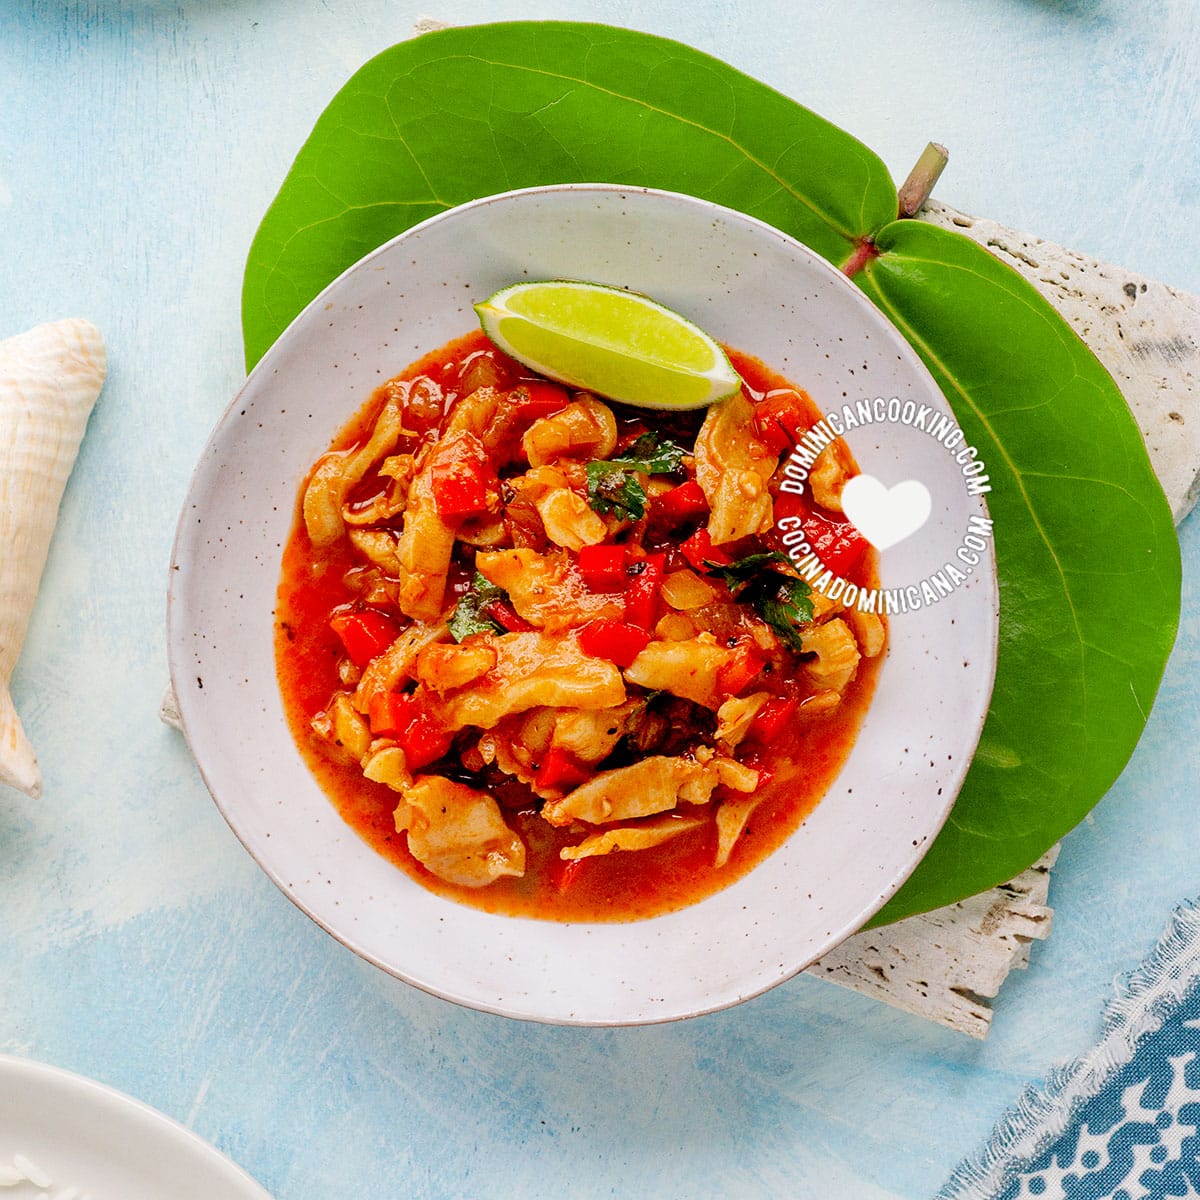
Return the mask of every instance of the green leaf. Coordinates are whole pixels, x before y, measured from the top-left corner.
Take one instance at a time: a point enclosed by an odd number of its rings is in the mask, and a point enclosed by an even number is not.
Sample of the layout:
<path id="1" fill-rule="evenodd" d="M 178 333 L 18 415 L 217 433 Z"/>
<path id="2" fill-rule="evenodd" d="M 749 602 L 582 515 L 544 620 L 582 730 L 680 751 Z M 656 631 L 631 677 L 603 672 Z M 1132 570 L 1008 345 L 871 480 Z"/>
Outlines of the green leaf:
<path id="1" fill-rule="evenodd" d="M 448 623 L 449 632 L 456 642 L 461 643 L 465 638 L 478 633 L 505 633 L 504 626 L 486 614 L 487 605 L 500 600 L 508 600 L 508 594 L 476 570 L 470 589 L 460 597 Z"/>
<path id="2" fill-rule="evenodd" d="M 634 521 L 639 520 L 645 513 L 646 493 L 637 475 L 614 462 L 606 461 L 591 461 L 586 466 L 588 504 L 595 512 L 601 514 L 613 514 L 619 518 Z"/>
<path id="3" fill-rule="evenodd" d="M 791 559 L 783 551 L 753 553 L 726 565 L 705 560 L 706 574 L 723 579 L 736 602 L 749 604 L 764 621 L 774 629 L 792 649 L 799 653 L 805 652 L 801 626 L 812 621 L 811 587 L 793 573 Z"/>
<path id="4" fill-rule="evenodd" d="M 599 514 L 614 514 L 620 518 L 636 521 L 645 515 L 646 493 L 638 474 L 669 474 L 680 470 L 688 451 L 670 439 L 651 431 L 642 435 L 620 456 L 607 460 L 593 460 L 586 465 L 588 503 Z"/>
<path id="5" fill-rule="evenodd" d="M 937 227 L 898 221 L 882 231 L 876 242 L 881 254 L 856 279 L 918 351 L 948 397 L 967 441 L 978 447 L 993 485 L 987 501 L 994 524 L 1001 605 L 999 657 L 993 701 L 975 758 L 950 819 L 926 859 L 877 920 L 890 920 L 959 900 L 965 879 L 984 888 L 1012 878 L 1079 822 L 1115 780 L 1137 743 L 1174 639 L 1179 611 L 1180 559 L 1172 518 L 1129 410 L 1115 384 L 1076 335 L 1032 287 L 975 243 Z"/>
<path id="6" fill-rule="evenodd" d="M 1172 522 L 1132 417 L 1108 375 L 1065 323 L 1021 278 L 965 238 L 913 222 L 895 222 L 897 192 L 882 162 L 860 142 L 778 93 L 711 57 L 666 40 L 604 26 L 531 22 L 457 29 L 422 36 L 385 52 L 358 71 L 322 115 L 260 226 L 249 255 L 242 291 L 246 365 L 253 366 L 287 324 L 328 282 L 370 250 L 417 222 L 466 200 L 517 187 L 560 182 L 624 182 L 690 193 L 744 211 L 793 235 L 836 264 L 865 263 L 855 278 L 923 356 L 989 468 L 1001 595 L 1000 653 L 995 692 L 980 747 L 949 822 L 922 864 L 877 920 L 890 920 L 963 898 L 1011 877 L 1056 842 L 1107 790 L 1134 748 L 1155 694 L 1179 617 L 1179 557 Z"/>
<path id="7" fill-rule="evenodd" d="M 732 562 L 722 563 L 705 559 L 704 564 L 707 574 L 722 579 L 732 591 L 764 573 L 773 573 L 773 566 L 791 567 L 791 559 L 783 551 L 768 551 L 751 554 Z"/>
<path id="8" fill-rule="evenodd" d="M 690 452 L 670 439 L 651 431 L 640 436 L 624 454 L 608 460 L 611 463 L 652 474 L 670 474 L 681 470 L 684 460 Z"/>
<path id="9" fill-rule="evenodd" d="M 331 280 L 371 250 L 412 225 L 465 201 L 512 188 L 585 180 L 658 187 L 692 193 L 756 215 L 789 232 L 831 260 L 842 262 L 862 236 L 896 215 L 896 190 L 882 162 L 861 143 L 787 98 L 721 62 L 676 42 L 605 26 L 550 22 L 522 22 L 445 30 L 423 35 L 385 51 L 362 67 L 323 112 L 256 233 L 242 289 L 246 366 L 251 369 L 295 315 Z"/>

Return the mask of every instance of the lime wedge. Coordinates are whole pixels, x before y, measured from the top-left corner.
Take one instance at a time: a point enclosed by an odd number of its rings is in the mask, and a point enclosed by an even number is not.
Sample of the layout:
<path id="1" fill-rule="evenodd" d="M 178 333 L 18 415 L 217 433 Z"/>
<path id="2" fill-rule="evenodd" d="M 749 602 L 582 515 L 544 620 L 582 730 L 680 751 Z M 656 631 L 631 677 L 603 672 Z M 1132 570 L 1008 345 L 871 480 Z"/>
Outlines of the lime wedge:
<path id="1" fill-rule="evenodd" d="M 681 410 L 705 407 L 736 392 L 742 383 L 719 344 L 681 315 L 643 296 L 603 285 L 572 281 L 541 281 L 513 284 L 475 306 L 485 333 L 502 351 L 546 377 L 631 405 L 662 410 Z"/>

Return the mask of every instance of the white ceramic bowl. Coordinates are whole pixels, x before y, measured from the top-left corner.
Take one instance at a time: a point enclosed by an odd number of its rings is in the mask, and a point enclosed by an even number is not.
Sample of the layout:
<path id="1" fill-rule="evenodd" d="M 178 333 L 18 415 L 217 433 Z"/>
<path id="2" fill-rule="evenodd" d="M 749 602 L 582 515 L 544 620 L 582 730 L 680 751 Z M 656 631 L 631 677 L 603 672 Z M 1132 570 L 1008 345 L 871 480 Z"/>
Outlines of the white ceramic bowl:
<path id="1" fill-rule="evenodd" d="M 996 652 L 997 598 L 991 543 L 965 582 L 942 600 L 890 618 L 890 646 L 871 708 L 845 767 L 817 809 L 775 854 L 732 886 L 689 908 L 653 919 L 617 924 L 570 924 L 490 915 L 435 896 L 374 852 L 341 819 L 306 769 L 286 727 L 273 665 L 272 618 L 281 560 L 302 478 L 336 432 L 377 386 L 415 359 L 475 326 L 472 303 L 521 278 L 575 277 L 640 290 L 688 316 L 719 339 L 756 356 L 806 389 L 824 410 L 878 397 L 949 412 L 941 393 L 908 345 L 841 273 L 794 240 L 752 218 L 690 197 L 604 184 L 527 189 L 470 203 L 416 226 L 350 268 L 305 309 L 253 371 L 204 450 L 180 519 L 170 583 L 169 646 L 172 679 L 189 742 L 216 804 L 247 849 L 290 899 L 354 952 L 414 985 L 474 1008 L 559 1024 L 632 1024 L 672 1019 L 728 1007 L 794 975 L 861 926 L 899 888 L 937 833 L 951 807 L 973 752 L 990 697 Z M 914 585 L 952 559 L 972 517 L 987 516 L 945 445 L 904 423 L 869 425 L 847 436 L 861 468 L 889 484 L 916 478 L 933 494 L 933 512 L 923 530 L 881 556 L 887 586 Z"/>

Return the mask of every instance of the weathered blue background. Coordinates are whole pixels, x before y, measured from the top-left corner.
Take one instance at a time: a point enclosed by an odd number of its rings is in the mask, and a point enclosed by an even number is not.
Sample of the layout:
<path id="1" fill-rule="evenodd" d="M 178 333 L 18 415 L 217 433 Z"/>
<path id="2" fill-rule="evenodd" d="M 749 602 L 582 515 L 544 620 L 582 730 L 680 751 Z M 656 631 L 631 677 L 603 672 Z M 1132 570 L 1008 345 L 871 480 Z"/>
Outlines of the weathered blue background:
<path id="1" fill-rule="evenodd" d="M 734 1011 L 674 1026 L 615 1031 L 551 1030 L 458 1010 L 375 973 L 309 923 L 262 877 L 217 814 L 179 738 L 155 718 L 165 677 L 164 592 L 175 517 L 201 445 L 240 381 L 239 292 L 242 263 L 256 224 L 321 108 L 361 62 L 406 35 L 423 12 L 457 23 L 529 17 L 602 20 L 679 38 L 757 75 L 866 140 L 901 178 L 928 139 L 949 144 L 953 162 L 937 193 L 943 199 L 1199 293 L 1200 8 L 1190 0 L 924 0 L 910 5 L 867 0 L 575 0 L 561 3 L 448 0 L 435 10 L 393 0 L 98 0 L 85 4 L 0 0 L 0 337 L 64 314 L 91 316 L 110 343 L 110 376 L 73 479 L 15 691 L 46 771 L 44 800 L 0 794 L 0 1047 L 93 1075 L 162 1109 L 220 1146 L 283 1200 L 381 1196 L 929 1197 L 1027 1081 L 1094 1042 L 1113 976 L 1142 959 L 1177 901 L 1200 892 L 1194 833 L 1200 735 L 1200 528 L 1184 527 L 1185 613 L 1179 643 L 1145 738 L 1119 785 L 1066 844 L 1052 887 L 1057 929 L 1003 992 L 991 1040 L 980 1045 L 814 980 L 800 979 Z"/>

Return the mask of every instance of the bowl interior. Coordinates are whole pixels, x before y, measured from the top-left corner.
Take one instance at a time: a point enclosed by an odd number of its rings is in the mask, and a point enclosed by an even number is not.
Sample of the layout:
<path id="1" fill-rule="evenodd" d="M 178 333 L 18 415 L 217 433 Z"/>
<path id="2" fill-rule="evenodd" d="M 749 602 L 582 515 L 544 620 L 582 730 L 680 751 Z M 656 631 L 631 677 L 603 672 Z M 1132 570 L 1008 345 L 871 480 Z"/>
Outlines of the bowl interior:
<path id="1" fill-rule="evenodd" d="M 991 544 L 950 592 L 890 617 L 890 643 L 874 699 L 847 764 L 815 812 L 775 855 L 729 888 L 690 908 L 650 920 L 621 924 L 562 924 L 489 915 L 434 896 L 373 852 L 341 819 L 305 768 L 286 727 L 273 667 L 272 618 L 280 566 L 301 480 L 335 433 L 376 387 L 422 354 L 475 327 L 472 303 L 521 278 L 575 277 L 640 290 L 687 315 L 719 339 L 754 355 L 808 391 L 824 412 L 883 397 L 948 415 L 945 399 L 907 344 L 847 279 L 801 245 L 758 221 L 687 196 L 599 185 L 535 189 L 477 201 L 417 226 L 355 265 L 306 308 L 254 370 L 203 453 L 180 520 L 171 578 L 168 632 L 171 672 L 189 742 L 219 808 L 248 850 L 293 901 L 357 953 L 411 983 L 476 1008 L 560 1023 L 638 1023 L 692 1015 L 736 1003 L 799 971 L 860 926 L 903 883 L 942 824 L 972 755 L 989 701 L 995 662 L 997 603 Z M 982 498 L 968 494 L 961 468 L 942 442 L 904 421 L 871 423 L 846 435 L 862 469 L 887 484 L 919 479 L 932 497 L 932 512 L 920 532 L 882 553 L 881 576 L 897 596 L 951 561 L 972 518 L 987 518 Z"/>

